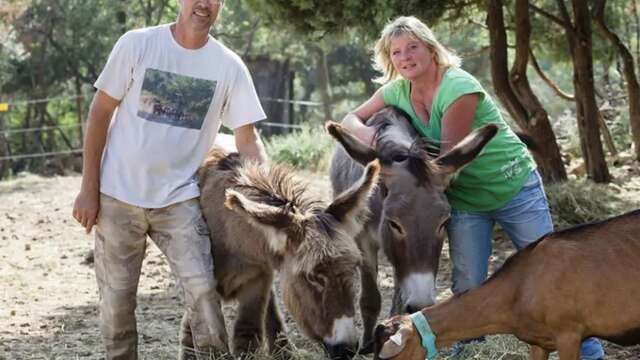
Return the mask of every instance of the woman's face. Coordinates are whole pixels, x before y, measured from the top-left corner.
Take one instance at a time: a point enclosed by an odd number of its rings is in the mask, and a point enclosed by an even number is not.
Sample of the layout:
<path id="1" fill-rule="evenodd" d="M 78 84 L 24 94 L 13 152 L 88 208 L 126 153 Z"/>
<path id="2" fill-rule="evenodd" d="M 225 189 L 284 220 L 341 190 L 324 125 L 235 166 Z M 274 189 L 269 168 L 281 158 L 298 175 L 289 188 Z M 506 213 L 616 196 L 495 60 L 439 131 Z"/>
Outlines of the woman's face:
<path id="1" fill-rule="evenodd" d="M 428 49 L 426 45 L 411 35 L 405 34 L 391 38 L 390 47 L 390 55 L 391 61 L 396 71 L 404 78 L 410 80 L 416 79 L 425 73 L 425 71 L 436 65 L 434 61 L 434 55 L 432 51 Z"/>

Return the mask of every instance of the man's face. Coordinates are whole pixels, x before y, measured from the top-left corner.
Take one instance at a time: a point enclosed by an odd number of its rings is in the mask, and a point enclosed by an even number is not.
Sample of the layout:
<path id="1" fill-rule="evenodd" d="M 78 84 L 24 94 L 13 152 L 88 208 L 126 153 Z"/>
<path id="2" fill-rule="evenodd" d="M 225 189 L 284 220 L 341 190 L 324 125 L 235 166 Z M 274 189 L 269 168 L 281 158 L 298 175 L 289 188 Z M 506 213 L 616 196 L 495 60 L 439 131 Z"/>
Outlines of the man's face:
<path id="1" fill-rule="evenodd" d="M 224 1 L 225 0 L 179 0 L 181 7 L 179 17 L 179 21 L 193 30 L 198 31 L 208 31 L 215 22 Z"/>

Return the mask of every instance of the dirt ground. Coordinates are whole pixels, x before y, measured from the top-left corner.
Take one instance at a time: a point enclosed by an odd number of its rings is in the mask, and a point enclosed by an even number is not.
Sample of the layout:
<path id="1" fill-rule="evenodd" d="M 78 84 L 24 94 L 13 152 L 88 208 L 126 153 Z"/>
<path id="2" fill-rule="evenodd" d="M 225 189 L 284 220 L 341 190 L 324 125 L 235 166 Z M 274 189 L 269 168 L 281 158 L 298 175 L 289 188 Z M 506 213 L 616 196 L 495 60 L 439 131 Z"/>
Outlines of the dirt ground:
<path id="1" fill-rule="evenodd" d="M 98 298 L 93 266 L 86 263 L 86 255 L 93 246 L 93 236 L 85 234 L 83 230 L 70 216 L 72 203 L 80 184 L 79 176 L 44 178 L 33 175 L 25 175 L 13 180 L 0 182 L 0 359 L 103 359 L 96 304 Z M 167 264 L 155 246 L 150 246 L 143 268 L 139 289 L 137 314 L 141 357 L 147 359 L 170 359 L 176 357 L 178 325 L 182 312 L 175 285 Z M 640 359 L 640 347 L 624 348 L 606 344 L 607 359 Z M 389 266 L 383 262 L 379 279 L 385 301 L 383 315 L 387 314 L 392 291 L 392 280 Z M 445 249 L 438 278 L 440 298 L 449 296 L 449 260 Z M 524 359 L 525 346 L 507 337 L 507 341 L 514 349 L 493 357 L 477 354 L 470 358 Z M 514 251 L 509 243 L 498 238 L 491 261 L 494 270 Z M 295 324 L 287 317 L 290 336 L 302 351 L 318 351 L 300 336 Z M 317 189 L 328 189 L 328 179 L 315 175 L 307 177 L 313 179 Z M 233 304 L 225 304 L 225 313 L 233 320 Z"/>

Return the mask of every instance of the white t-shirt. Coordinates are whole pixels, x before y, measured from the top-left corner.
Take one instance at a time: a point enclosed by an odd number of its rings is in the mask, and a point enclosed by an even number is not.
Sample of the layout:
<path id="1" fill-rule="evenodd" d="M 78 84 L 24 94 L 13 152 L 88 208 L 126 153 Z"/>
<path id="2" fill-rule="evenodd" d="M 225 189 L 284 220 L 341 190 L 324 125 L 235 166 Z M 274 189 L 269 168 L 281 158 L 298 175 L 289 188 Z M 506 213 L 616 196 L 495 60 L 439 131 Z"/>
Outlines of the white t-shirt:
<path id="1" fill-rule="evenodd" d="M 176 42 L 168 24 L 128 32 L 121 37 L 113 48 L 106 65 L 94 86 L 121 102 L 112 118 L 101 168 L 100 192 L 122 201 L 143 208 L 159 208 L 200 196 L 195 173 L 212 145 L 221 124 L 233 129 L 266 118 L 248 71 L 240 57 L 210 36 L 205 46 L 196 50 L 185 49 Z"/>

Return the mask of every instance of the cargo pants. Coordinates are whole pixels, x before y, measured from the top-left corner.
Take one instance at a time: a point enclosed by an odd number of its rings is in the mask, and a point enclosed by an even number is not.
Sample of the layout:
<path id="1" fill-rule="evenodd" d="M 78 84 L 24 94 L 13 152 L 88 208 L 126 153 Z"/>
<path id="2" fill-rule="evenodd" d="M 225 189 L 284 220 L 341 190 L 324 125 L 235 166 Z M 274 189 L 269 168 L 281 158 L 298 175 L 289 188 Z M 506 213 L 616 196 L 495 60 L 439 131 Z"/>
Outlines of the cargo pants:
<path id="1" fill-rule="evenodd" d="M 228 352 L 227 336 L 219 298 L 216 292 L 209 231 L 202 215 L 198 199 L 192 199 L 156 209 L 148 209 L 130 205 L 101 193 L 95 243 L 95 269 L 100 295 L 100 306 L 101 328 L 107 359 L 137 359 L 137 333 L 135 313 L 137 289 L 148 235 L 165 255 L 173 272 L 183 288 L 186 316 L 189 320 L 195 348 L 194 353 L 208 355 L 211 351 Z"/>

